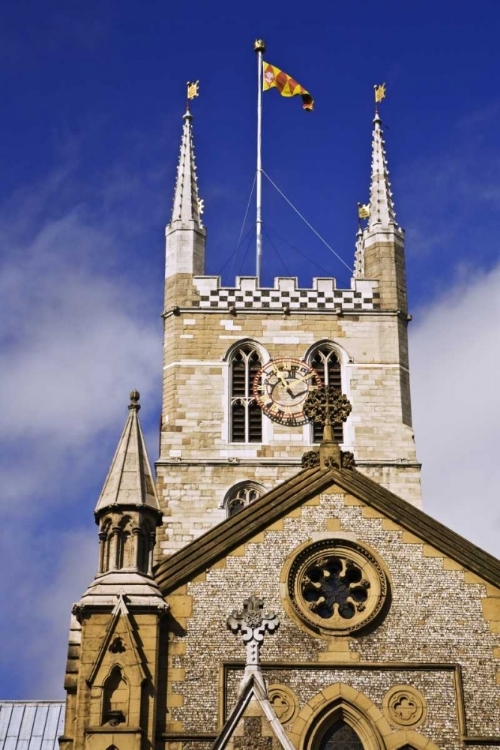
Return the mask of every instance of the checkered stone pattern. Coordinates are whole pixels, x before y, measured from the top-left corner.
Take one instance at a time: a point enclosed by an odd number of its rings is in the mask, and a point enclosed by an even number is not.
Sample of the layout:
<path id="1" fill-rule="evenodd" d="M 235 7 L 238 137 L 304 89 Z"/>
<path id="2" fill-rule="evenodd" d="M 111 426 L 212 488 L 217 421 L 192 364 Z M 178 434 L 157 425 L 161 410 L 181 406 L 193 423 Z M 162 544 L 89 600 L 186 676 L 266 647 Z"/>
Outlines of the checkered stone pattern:
<path id="1" fill-rule="evenodd" d="M 218 288 L 201 295 L 200 300 L 192 304 L 201 308 L 226 309 L 232 306 L 238 309 L 282 309 L 287 306 L 292 310 L 367 310 L 372 311 L 380 308 L 379 294 L 373 291 L 370 296 L 359 291 L 351 290 L 334 290 L 330 296 L 326 292 L 315 290 L 300 290 L 288 291 L 277 289 L 258 289 L 247 291 L 231 288 Z"/>

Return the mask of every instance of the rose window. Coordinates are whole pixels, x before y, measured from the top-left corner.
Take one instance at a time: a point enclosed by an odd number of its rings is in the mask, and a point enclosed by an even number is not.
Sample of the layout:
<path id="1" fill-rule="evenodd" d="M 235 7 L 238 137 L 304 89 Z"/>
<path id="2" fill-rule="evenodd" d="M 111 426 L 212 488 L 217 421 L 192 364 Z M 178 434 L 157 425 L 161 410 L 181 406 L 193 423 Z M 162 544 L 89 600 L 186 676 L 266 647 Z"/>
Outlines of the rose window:
<path id="1" fill-rule="evenodd" d="M 298 616 L 302 624 L 322 634 L 346 634 L 364 627 L 380 613 L 387 599 L 388 581 L 384 568 L 374 553 L 357 543 L 342 539 L 326 539 L 303 548 L 290 563 L 287 578 L 287 598 L 294 620 Z"/>
<path id="2" fill-rule="evenodd" d="M 309 609 L 321 618 L 328 619 L 337 614 L 344 619 L 350 619 L 354 616 L 355 612 L 364 610 L 371 582 L 363 578 L 363 571 L 353 560 L 333 556 L 322 558 L 314 562 L 306 569 L 302 582 L 302 593 L 304 600 L 308 602 Z"/>

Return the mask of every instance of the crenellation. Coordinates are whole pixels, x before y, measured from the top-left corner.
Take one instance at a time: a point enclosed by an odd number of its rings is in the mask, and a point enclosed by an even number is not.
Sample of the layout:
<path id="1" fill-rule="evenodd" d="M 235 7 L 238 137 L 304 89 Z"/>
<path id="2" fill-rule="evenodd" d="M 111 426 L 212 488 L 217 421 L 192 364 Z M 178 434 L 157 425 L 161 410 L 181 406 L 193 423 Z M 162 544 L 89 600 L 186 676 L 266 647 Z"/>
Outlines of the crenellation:
<path id="1" fill-rule="evenodd" d="M 237 277 L 235 287 L 220 287 L 221 277 L 209 276 L 195 276 L 193 282 L 200 299 L 192 302 L 193 306 L 211 310 L 229 308 L 245 310 L 281 310 L 287 307 L 290 311 L 297 310 L 349 311 L 364 310 L 375 310 L 379 308 L 378 281 L 366 279 L 352 279 L 351 289 L 337 290 L 335 278 L 314 278 L 312 288 L 298 288 L 296 277 L 277 277 L 272 288 L 259 287 L 257 277 Z"/>

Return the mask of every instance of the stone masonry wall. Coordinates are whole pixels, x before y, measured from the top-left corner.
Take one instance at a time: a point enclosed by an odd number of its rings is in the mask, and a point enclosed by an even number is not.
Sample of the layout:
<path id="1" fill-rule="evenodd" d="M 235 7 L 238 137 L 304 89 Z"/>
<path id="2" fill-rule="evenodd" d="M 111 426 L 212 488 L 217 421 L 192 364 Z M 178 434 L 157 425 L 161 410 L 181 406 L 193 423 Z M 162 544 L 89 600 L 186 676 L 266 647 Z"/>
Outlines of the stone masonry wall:
<path id="1" fill-rule="evenodd" d="M 263 444 L 230 443 L 229 372 L 228 349 L 247 339 L 258 343 L 262 349 L 262 358 L 292 357 L 303 359 L 314 344 L 327 339 L 334 343 L 341 359 L 343 390 L 352 402 L 353 411 L 344 428 L 344 449 L 354 451 L 359 469 L 418 507 L 421 503 L 419 472 L 411 420 L 406 323 L 393 311 L 374 310 L 348 311 L 340 315 L 320 309 L 313 302 L 284 316 L 281 311 L 256 307 L 254 290 L 252 308 L 238 310 L 235 316 L 221 308 L 194 308 L 167 312 L 165 319 L 165 337 L 161 453 L 157 466 L 160 500 L 165 520 L 158 550 L 162 554 L 170 554 L 225 517 L 221 503 L 227 491 L 237 482 L 248 480 L 259 482 L 268 490 L 291 475 L 299 468 L 302 454 L 311 447 L 311 427 L 283 427 L 263 416 Z M 194 278 L 194 284 L 214 282 L 212 277 Z M 281 279 L 281 287 L 289 286 L 294 287 L 294 279 Z M 219 298 L 223 291 L 215 284 Z"/>
<path id="2" fill-rule="evenodd" d="M 427 719 L 414 731 L 444 750 L 457 750 L 462 747 L 461 735 L 487 738 L 500 735 L 500 591 L 369 507 L 334 487 L 276 523 L 168 597 L 175 626 L 171 635 L 168 678 L 169 704 L 167 731 L 181 733 L 216 732 L 224 718 L 220 713 L 225 699 L 227 711 L 231 709 L 246 653 L 241 638 L 226 629 L 226 617 L 253 593 L 265 599 L 265 609 L 277 612 L 281 623 L 277 633 L 266 636 L 262 652 L 263 670 L 269 682 L 285 684 L 296 693 L 301 711 L 307 702 L 339 681 L 369 698 L 381 712 L 384 693 L 394 685 L 406 684 L 420 691 L 427 702 Z M 371 546 L 380 557 L 390 576 L 392 599 L 387 613 L 371 632 L 354 636 L 324 638 L 297 626 L 286 613 L 280 593 L 280 575 L 285 562 L 300 544 L 326 536 L 350 539 Z M 225 683 L 221 682 L 223 661 L 228 665 Z"/>

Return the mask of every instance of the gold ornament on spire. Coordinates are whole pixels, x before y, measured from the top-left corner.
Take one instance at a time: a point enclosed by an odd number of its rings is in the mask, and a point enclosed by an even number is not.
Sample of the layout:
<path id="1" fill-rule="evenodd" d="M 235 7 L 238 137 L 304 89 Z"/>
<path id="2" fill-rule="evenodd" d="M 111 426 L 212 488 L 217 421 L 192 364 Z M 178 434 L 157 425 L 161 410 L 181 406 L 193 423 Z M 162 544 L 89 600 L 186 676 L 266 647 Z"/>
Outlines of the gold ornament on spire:
<path id="1" fill-rule="evenodd" d="M 380 85 L 374 85 L 375 103 L 377 104 L 381 102 L 382 100 L 386 98 L 386 84 L 384 83 Z"/>
<path id="2" fill-rule="evenodd" d="M 188 101 L 193 99 L 198 96 L 199 96 L 199 79 L 198 81 L 192 82 L 187 82 L 187 97 Z"/>
<path id="3" fill-rule="evenodd" d="M 361 204 L 359 201 L 357 205 L 358 209 L 358 218 L 361 219 L 365 219 L 369 218 L 370 214 L 370 204 Z"/>

